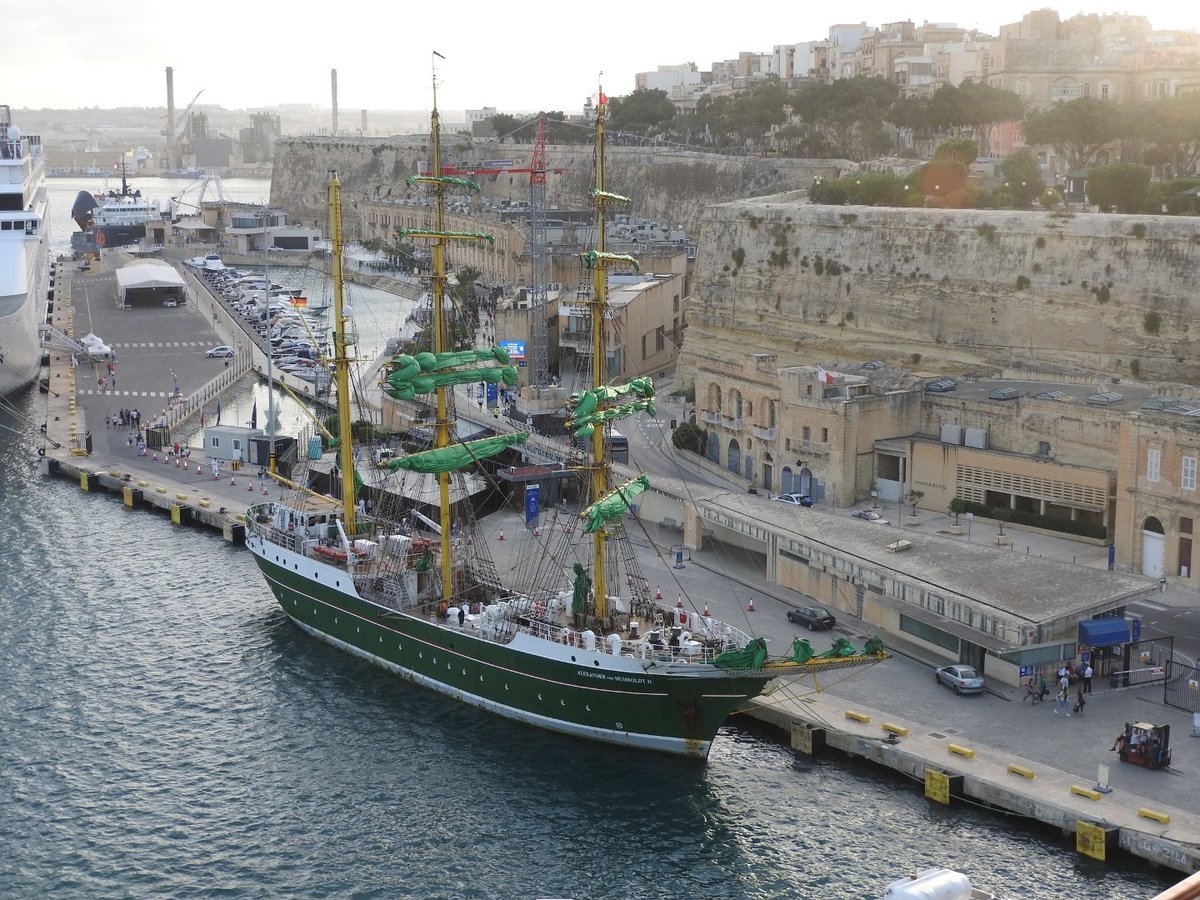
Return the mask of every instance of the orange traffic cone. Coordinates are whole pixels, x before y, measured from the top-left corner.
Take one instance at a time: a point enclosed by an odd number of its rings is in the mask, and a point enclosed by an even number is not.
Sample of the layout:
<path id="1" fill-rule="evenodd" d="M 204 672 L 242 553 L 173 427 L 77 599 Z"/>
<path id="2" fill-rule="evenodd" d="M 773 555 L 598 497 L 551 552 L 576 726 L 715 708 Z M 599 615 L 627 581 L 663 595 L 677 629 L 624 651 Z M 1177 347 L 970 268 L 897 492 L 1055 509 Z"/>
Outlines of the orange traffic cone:
<path id="1" fill-rule="evenodd" d="M 196 474 L 198 475 L 202 474 L 201 472 L 201 468 L 200 464 L 196 464 Z"/>
<path id="2" fill-rule="evenodd" d="M 682 596 L 678 594 L 677 599 L 676 608 L 682 608 L 683 606 Z"/>
<path id="3" fill-rule="evenodd" d="M 152 456 L 152 462 L 157 462 L 157 453 L 153 451 Z"/>
<path id="4" fill-rule="evenodd" d="M 498 541 L 504 541 L 505 539 L 504 532 L 502 528 L 499 533 Z"/>
<path id="5" fill-rule="evenodd" d="M 176 468 L 179 468 L 181 464 L 179 458 L 176 458 L 175 465 Z"/>
<path id="6" fill-rule="evenodd" d="M 707 618 L 710 617 L 710 613 L 708 604 L 706 603 L 704 607 L 703 613 L 703 617 Z"/>
<path id="7" fill-rule="evenodd" d="M 231 476 L 230 485 L 232 486 L 236 486 L 236 478 L 233 476 Z"/>
<path id="8" fill-rule="evenodd" d="M 169 456 L 165 453 L 164 456 L 163 460 L 164 464 L 169 464 L 170 460 Z"/>
<path id="9" fill-rule="evenodd" d="M 657 586 L 655 600 L 662 600 L 663 598 L 661 592 L 661 586 Z"/>
<path id="10" fill-rule="evenodd" d="M 753 599 L 751 596 L 748 606 L 746 610 L 748 612 L 755 612 L 755 608 L 754 606 Z"/>
<path id="11" fill-rule="evenodd" d="M 261 493 L 265 496 L 269 494 L 268 489 L 265 482 L 264 482 Z"/>

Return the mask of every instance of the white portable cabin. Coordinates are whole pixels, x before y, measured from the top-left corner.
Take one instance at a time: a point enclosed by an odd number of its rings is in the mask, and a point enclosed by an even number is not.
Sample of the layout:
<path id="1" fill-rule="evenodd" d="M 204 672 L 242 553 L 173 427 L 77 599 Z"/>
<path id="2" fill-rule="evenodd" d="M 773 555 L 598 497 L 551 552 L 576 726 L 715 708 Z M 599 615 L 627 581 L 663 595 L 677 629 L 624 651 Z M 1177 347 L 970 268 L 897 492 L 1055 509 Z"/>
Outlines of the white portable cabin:
<path id="1" fill-rule="evenodd" d="M 265 432 L 261 429 L 229 425 L 211 425 L 204 428 L 204 453 L 206 458 L 227 461 L 251 462 L 252 441 L 265 437 Z"/>

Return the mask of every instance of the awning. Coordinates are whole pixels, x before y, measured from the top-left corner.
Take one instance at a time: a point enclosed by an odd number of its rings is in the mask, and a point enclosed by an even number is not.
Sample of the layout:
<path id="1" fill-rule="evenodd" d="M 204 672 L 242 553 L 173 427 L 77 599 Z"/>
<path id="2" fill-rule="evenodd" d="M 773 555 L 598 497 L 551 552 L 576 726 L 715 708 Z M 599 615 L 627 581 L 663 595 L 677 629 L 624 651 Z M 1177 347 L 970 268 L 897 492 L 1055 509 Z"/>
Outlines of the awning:
<path id="1" fill-rule="evenodd" d="M 1078 625 L 1078 643 L 1092 648 L 1104 647 L 1130 642 L 1130 633 L 1128 624 L 1124 618 L 1110 616 L 1080 621 Z"/>

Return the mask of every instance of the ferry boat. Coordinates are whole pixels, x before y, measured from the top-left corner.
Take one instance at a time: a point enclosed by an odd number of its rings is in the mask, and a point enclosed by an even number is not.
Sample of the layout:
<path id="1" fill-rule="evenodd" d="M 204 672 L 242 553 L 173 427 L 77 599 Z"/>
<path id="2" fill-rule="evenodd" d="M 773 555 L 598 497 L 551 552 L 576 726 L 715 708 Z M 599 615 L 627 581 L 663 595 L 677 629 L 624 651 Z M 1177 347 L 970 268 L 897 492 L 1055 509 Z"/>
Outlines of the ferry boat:
<path id="1" fill-rule="evenodd" d="M 41 356 L 38 329 L 44 319 L 49 290 L 49 228 L 45 157 L 40 136 L 24 135 L 13 123 L 9 106 L 0 104 L 0 395 L 7 395 L 32 382 L 40 368 Z"/>
<path id="2" fill-rule="evenodd" d="M 499 568 L 477 526 L 472 498 L 490 478 L 496 487 L 498 464 L 529 438 L 528 432 L 500 430 L 488 437 L 459 436 L 455 389 L 487 383 L 517 385 L 517 368 L 502 346 L 455 346 L 445 254 L 451 242 L 492 241 L 488 234 L 444 230 L 444 194 L 480 188 L 465 178 L 442 174 L 435 84 L 430 174 L 414 175 L 408 181 L 433 193 L 428 228 L 400 230 L 400 240 L 432 242 L 431 315 L 427 351 L 394 357 L 387 366 L 382 389 L 397 401 L 427 394 L 433 415 L 430 449 L 418 449 L 410 429 L 407 453 L 355 456 L 350 367 L 355 333 L 344 298 L 340 184 L 335 173 L 329 182 L 332 252 L 335 375 L 339 435 L 334 470 L 277 476 L 283 498 L 254 505 L 247 511 L 247 544 L 281 609 L 306 633 L 444 695 L 513 720 L 589 740 L 704 759 L 725 717 L 776 679 L 875 662 L 886 655 L 875 638 L 859 651 L 843 639 L 819 657 L 806 640 L 797 640 L 784 657 L 768 658 L 766 642 L 703 612 L 665 605 L 644 579 L 622 516 L 649 483 L 645 474 L 620 485 L 611 484 L 611 420 L 643 413 L 654 414 L 652 381 L 646 377 L 618 387 L 604 384 L 609 359 L 604 327 L 595 327 L 590 389 L 577 395 L 571 428 L 591 449 L 580 453 L 572 470 L 581 490 L 578 507 L 540 533 L 521 559 Z M 636 260 L 604 251 L 604 209 L 625 199 L 603 189 L 604 100 L 596 119 L 597 157 L 596 205 L 600 246 L 580 257 L 593 286 L 586 301 L 596 323 L 607 321 L 609 268 L 635 267 Z M 373 466 L 383 479 L 366 510 L 356 465 Z"/>

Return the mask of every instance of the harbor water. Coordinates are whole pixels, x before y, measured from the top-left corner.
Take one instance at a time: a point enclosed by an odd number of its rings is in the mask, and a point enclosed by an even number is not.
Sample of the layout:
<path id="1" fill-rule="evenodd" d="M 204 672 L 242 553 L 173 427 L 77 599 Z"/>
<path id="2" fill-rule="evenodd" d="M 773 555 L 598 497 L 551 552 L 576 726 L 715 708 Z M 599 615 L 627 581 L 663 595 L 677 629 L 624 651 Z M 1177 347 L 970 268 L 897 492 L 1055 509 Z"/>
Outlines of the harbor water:
<path id="1" fill-rule="evenodd" d="M 409 684 L 304 635 L 279 611 L 247 552 L 228 546 L 215 533 L 173 526 L 166 518 L 40 475 L 37 454 L 42 397 L 30 390 L 0 410 L 0 692 L 0 897 L 180 896 L 184 895 L 469 898 L 870 898 L 901 874 L 935 865 L 956 868 L 1001 897 L 1148 896 L 1176 879 L 1127 858 L 1103 867 L 1075 855 L 1072 838 L 967 805 L 945 810 L 923 799 L 920 785 L 845 759 L 798 760 L 776 734 L 733 719 L 718 739 L 707 764 L 585 743 L 497 719 Z"/>

